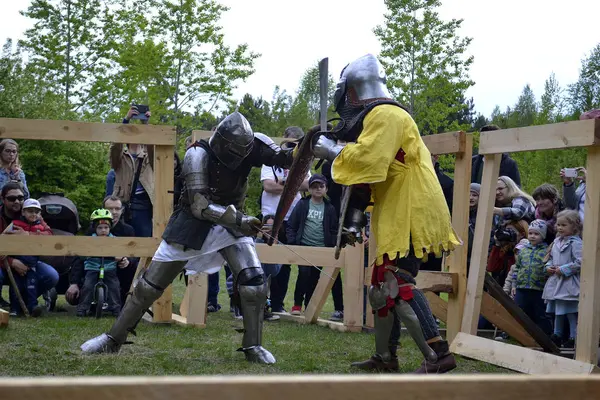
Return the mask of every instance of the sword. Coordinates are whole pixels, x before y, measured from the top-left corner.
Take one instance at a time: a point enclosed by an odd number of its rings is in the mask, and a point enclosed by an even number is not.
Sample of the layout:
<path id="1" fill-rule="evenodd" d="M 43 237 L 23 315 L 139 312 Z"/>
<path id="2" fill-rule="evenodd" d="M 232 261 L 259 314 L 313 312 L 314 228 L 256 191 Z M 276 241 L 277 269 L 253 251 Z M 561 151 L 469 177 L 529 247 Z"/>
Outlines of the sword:
<path id="1" fill-rule="evenodd" d="M 328 86 L 328 58 L 326 57 L 321 60 L 318 65 L 319 71 L 319 80 L 320 102 L 320 112 L 319 116 L 320 126 L 321 131 L 324 132 L 327 130 L 327 126 Z"/>

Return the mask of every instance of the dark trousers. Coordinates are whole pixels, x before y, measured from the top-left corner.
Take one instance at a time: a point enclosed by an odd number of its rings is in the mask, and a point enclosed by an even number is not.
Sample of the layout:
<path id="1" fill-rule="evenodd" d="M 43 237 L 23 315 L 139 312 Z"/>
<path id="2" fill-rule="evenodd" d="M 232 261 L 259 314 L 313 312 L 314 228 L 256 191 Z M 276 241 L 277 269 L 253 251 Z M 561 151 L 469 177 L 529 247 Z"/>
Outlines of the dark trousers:
<path id="1" fill-rule="evenodd" d="M 218 295 L 220 290 L 219 281 L 219 271 L 208 275 L 208 304 L 216 307 L 218 303 Z"/>
<path id="2" fill-rule="evenodd" d="M 25 276 L 21 276 L 13 271 L 13 275 L 19 292 L 23 298 L 26 307 L 30 313 L 38 305 L 37 300 L 38 295 L 36 273 L 35 269 L 29 268 Z M 17 313 L 18 315 L 23 314 L 16 294 L 11 284 L 9 291 L 9 297 L 11 305 L 11 311 Z"/>
<path id="3" fill-rule="evenodd" d="M 516 292 L 515 301 L 520 308 L 549 336 L 552 332 L 552 328 L 551 323 L 546 314 L 546 307 L 543 299 L 542 298 L 542 291 L 530 289 L 517 289 Z"/>
<path id="4" fill-rule="evenodd" d="M 271 307 L 274 312 L 278 312 L 284 310 L 284 301 L 288 288 L 291 269 L 289 264 L 283 264 L 279 273 L 274 277 L 272 277 L 270 290 L 271 298 Z M 278 241 L 283 244 L 287 244 L 286 230 L 287 228 L 287 221 L 284 222 L 278 234 Z"/>
<path id="5" fill-rule="evenodd" d="M 106 285 L 108 289 L 106 294 L 107 298 L 106 301 L 108 304 L 108 311 L 115 315 L 119 313 L 121 308 L 120 293 L 120 286 L 116 270 L 112 270 L 108 271 L 105 271 L 103 281 Z M 77 313 L 80 314 L 89 312 L 94 296 L 94 288 L 99 279 L 99 271 L 85 271 L 85 277 L 83 287 L 80 294 L 81 300 L 77 306 Z"/>
<path id="6" fill-rule="evenodd" d="M 120 291 L 120 304 L 125 304 L 129 290 L 134 279 L 137 268 L 139 261 L 136 257 L 135 259 L 130 259 L 130 264 L 125 268 L 117 268 L 117 277 L 119 281 Z"/>
<path id="7" fill-rule="evenodd" d="M 320 270 L 312 266 L 299 266 L 298 276 L 294 293 L 294 305 L 297 306 L 309 306 L 308 305 L 320 278 Z M 332 295 L 334 302 L 334 307 L 336 311 L 343 311 L 343 297 L 341 275 L 338 275 L 332 288 Z"/>

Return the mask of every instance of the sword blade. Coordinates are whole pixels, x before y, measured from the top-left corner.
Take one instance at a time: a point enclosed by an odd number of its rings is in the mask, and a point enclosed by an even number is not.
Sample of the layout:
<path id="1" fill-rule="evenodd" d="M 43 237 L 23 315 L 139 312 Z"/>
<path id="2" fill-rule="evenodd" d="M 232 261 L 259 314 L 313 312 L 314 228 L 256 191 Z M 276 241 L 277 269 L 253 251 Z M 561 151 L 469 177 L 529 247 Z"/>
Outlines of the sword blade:
<path id="1" fill-rule="evenodd" d="M 320 127 L 321 131 L 326 131 L 327 129 L 328 88 L 328 58 L 326 57 L 321 60 L 318 65 L 319 69 L 319 81 L 320 103 Z"/>

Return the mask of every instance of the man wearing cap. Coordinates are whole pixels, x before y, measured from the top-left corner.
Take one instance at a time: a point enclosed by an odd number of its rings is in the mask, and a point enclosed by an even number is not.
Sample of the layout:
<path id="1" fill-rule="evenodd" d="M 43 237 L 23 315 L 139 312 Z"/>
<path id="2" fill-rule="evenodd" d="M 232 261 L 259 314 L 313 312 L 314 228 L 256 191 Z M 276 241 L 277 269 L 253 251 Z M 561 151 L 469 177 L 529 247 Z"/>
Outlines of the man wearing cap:
<path id="1" fill-rule="evenodd" d="M 261 216 L 276 215 L 277 208 L 290 169 L 274 167 L 263 165 L 261 171 L 261 180 L 263 187 L 263 191 L 260 198 L 261 202 Z M 277 275 L 271 277 L 271 311 L 276 312 L 285 312 L 284 305 L 284 300 L 287 293 L 291 269 L 289 264 L 284 264 Z M 291 147 L 300 139 L 305 135 L 301 127 L 291 126 L 284 131 L 284 140 L 282 143 L 282 148 Z M 299 191 L 284 219 L 283 226 L 278 235 L 278 242 L 288 244 L 286 233 L 288 221 L 292 211 L 302 196 Z M 299 190 L 304 191 L 308 190 L 308 181 L 311 175 L 310 170 Z"/>

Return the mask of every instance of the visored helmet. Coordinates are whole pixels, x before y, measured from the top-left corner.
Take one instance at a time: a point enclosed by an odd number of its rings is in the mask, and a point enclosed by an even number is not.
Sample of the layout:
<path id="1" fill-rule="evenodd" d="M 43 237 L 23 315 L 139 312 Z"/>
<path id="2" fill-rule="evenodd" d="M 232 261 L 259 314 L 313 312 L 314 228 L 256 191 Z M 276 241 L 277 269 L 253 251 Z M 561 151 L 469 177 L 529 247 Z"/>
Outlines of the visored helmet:
<path id="1" fill-rule="evenodd" d="M 236 111 L 225 118 L 217 127 L 215 131 L 209 140 L 209 144 L 218 160 L 230 169 L 236 169 L 241 163 L 251 152 L 253 148 L 254 136 L 251 126 L 245 117 L 240 113 Z"/>

